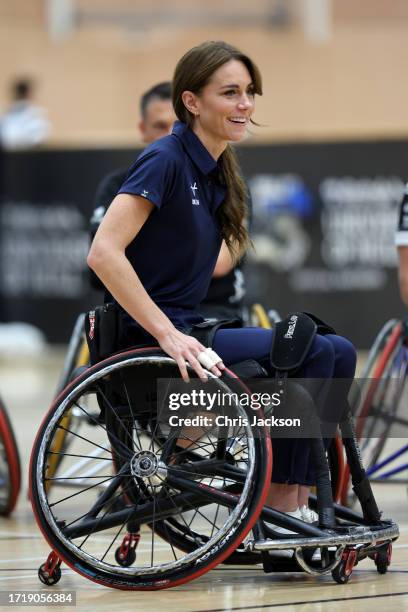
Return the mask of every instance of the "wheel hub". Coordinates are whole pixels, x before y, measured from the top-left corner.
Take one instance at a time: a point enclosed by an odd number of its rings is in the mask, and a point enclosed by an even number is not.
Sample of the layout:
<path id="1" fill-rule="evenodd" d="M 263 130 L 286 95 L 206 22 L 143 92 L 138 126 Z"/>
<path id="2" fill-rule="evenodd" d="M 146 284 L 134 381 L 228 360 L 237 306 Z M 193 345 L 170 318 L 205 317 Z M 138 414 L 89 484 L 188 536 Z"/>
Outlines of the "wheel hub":
<path id="1" fill-rule="evenodd" d="M 143 450 L 136 453 L 135 454 L 132 459 L 130 465 L 131 472 L 134 478 L 142 478 L 146 484 L 154 486 L 161 485 L 167 476 L 167 468 L 152 451 Z"/>

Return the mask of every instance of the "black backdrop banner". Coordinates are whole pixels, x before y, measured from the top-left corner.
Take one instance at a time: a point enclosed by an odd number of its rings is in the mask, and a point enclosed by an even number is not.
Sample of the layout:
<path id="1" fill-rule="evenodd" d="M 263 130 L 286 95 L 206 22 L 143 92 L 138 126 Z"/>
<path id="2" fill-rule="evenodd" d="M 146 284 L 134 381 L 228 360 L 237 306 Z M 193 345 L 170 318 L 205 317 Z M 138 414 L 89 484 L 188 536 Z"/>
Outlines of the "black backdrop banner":
<path id="1" fill-rule="evenodd" d="M 398 207 L 407 175 L 408 141 L 372 141 L 265 146 L 241 146 L 238 151 L 244 174 L 250 187 L 253 203 L 252 237 L 256 249 L 249 254 L 246 272 L 248 288 L 248 302 L 257 301 L 284 314 L 298 310 L 311 311 L 332 324 L 338 332 L 350 338 L 358 348 L 367 348 L 385 319 L 404 316 L 404 308 L 398 295 L 394 238 Z M 42 151 L 2 154 L 0 161 L 0 321 L 26 321 L 42 329 L 50 342 L 67 342 L 76 316 L 101 300 L 101 296 L 90 291 L 85 260 L 88 247 L 88 223 L 98 182 L 107 172 L 131 165 L 137 154 L 135 150 L 48 150 Z"/>

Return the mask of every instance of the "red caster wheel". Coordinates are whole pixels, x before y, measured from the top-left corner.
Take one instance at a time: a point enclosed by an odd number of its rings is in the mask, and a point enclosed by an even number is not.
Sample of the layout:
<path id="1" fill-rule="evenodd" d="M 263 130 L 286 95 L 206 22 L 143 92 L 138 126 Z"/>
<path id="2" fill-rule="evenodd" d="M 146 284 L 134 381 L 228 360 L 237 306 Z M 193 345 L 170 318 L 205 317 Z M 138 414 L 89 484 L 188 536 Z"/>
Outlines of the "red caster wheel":
<path id="1" fill-rule="evenodd" d="M 357 550 L 353 549 L 348 549 L 343 552 L 342 557 L 340 562 L 332 572 L 332 576 L 335 581 L 340 584 L 345 584 L 349 581 L 353 568 L 357 561 Z"/>
<path id="2" fill-rule="evenodd" d="M 53 552 L 51 552 L 47 559 L 45 563 L 41 565 L 38 571 L 38 576 L 41 582 L 46 585 L 50 586 L 54 585 L 60 581 L 62 575 L 60 566 L 61 564 L 61 559 Z"/>
<path id="3" fill-rule="evenodd" d="M 130 533 L 125 536 L 121 545 L 115 552 L 115 559 L 120 566 L 127 567 L 131 566 L 135 562 L 136 558 L 136 548 L 139 542 L 140 538 L 140 534 L 136 533 L 132 534 Z"/>
<path id="4" fill-rule="evenodd" d="M 136 553 L 134 549 L 130 548 L 128 550 L 126 553 L 121 553 L 121 549 L 119 548 L 118 548 L 115 553 L 115 559 L 119 565 L 123 566 L 124 567 L 129 567 L 135 562 L 136 558 Z"/>

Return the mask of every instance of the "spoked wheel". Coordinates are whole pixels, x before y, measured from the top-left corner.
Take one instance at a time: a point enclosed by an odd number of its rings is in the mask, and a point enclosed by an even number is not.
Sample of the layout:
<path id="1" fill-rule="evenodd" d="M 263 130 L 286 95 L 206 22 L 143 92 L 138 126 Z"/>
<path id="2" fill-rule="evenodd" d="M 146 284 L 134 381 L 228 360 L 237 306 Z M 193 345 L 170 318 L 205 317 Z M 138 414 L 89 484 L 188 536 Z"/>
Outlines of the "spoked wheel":
<path id="1" fill-rule="evenodd" d="M 60 379 L 57 388 L 56 396 L 67 386 L 72 379 L 75 372 L 89 364 L 89 352 L 84 332 L 84 324 L 85 314 L 81 313 L 78 317 L 73 329 L 66 355 Z M 53 453 L 50 457 L 50 462 L 49 467 L 50 475 L 54 476 L 60 467 L 67 450 L 66 428 L 71 428 L 79 425 L 80 420 L 85 416 L 79 411 L 75 411 L 66 415 L 64 426 L 60 428 L 59 432 L 54 441 Z M 75 416 L 77 421 L 75 426 Z"/>
<path id="2" fill-rule="evenodd" d="M 21 469 L 18 449 L 12 426 L 7 414 L 5 407 L 0 398 L 0 515 L 6 516 L 12 512 L 17 502 L 21 484 Z"/>
<path id="3" fill-rule="evenodd" d="M 408 369 L 408 348 L 401 343 L 392 356 L 384 373 L 384 378 L 380 380 L 370 411 L 362 420 L 361 434 L 361 449 L 367 472 L 375 465 L 379 459 L 399 410 L 406 383 L 406 377 Z"/>
<path id="4" fill-rule="evenodd" d="M 362 377 L 361 397 L 357 398 L 352 410 L 357 418 L 356 435 L 360 445 L 362 459 L 367 472 L 376 464 L 384 447 L 399 406 L 405 383 L 408 364 L 408 354 L 407 349 L 402 340 L 402 327 L 401 322 L 392 319 L 383 328 L 379 334 L 370 352 Z M 346 465 L 341 495 L 341 500 L 344 505 L 352 505 L 356 499 L 350 489 L 350 472 Z"/>
<path id="5" fill-rule="evenodd" d="M 150 590 L 170 587 L 194 579 L 224 560 L 236 549 L 255 523 L 264 504 L 271 477 L 271 445 L 268 433 L 251 427 L 249 410 L 238 402 L 229 407 L 229 415 L 237 424 L 221 428 L 211 423 L 181 429 L 169 423 L 160 412 L 163 407 L 155 395 L 157 378 L 166 379 L 166 383 L 178 378 L 178 368 L 172 360 L 157 350 L 139 349 L 110 358 L 91 368 L 72 383 L 60 396 L 42 423 L 32 453 L 30 470 L 32 506 L 39 525 L 50 545 L 60 558 L 78 572 L 93 581 L 116 588 Z M 54 438 L 63 426 L 69 443 L 64 461 L 66 468 L 72 465 L 75 476 L 50 475 L 49 464 Z M 79 433 L 64 426 L 64 419 L 74 408 L 88 415 Z M 135 523 L 141 528 L 136 559 L 123 544 Z M 241 383 L 226 376 L 207 383 L 207 388 L 229 393 L 231 385 L 238 387 Z M 243 450 L 239 460 L 234 460 L 231 444 L 237 439 Z M 88 465 L 97 449 L 93 475 Z M 81 478 L 80 461 L 86 461 L 86 474 Z M 189 417 L 200 416 L 200 408 L 192 408 Z M 59 479 L 59 487 L 48 486 L 51 479 Z M 176 531 L 183 534 L 183 543 L 173 536 Z M 187 538 L 192 543 L 186 551 L 184 544 Z M 93 416 L 98 409 L 102 417 Z"/>
<path id="6" fill-rule="evenodd" d="M 218 504 L 209 504 L 205 510 L 204 530 L 202 521 L 192 521 L 193 512 L 190 508 L 185 512 L 181 512 L 177 515 L 166 518 L 156 523 L 156 532 L 167 542 L 185 552 L 192 552 L 201 544 L 208 542 L 212 533 L 221 527 L 226 520 L 231 511 L 229 507 L 223 507 Z M 226 457 L 229 465 L 238 470 L 247 470 L 249 459 L 244 431 L 240 427 L 241 431 L 236 431 L 235 436 L 227 440 Z M 230 555 L 223 560 L 223 564 L 240 565 L 246 565 L 257 564 L 261 562 L 260 554 L 246 549 L 244 541 Z M 229 482 L 227 476 L 221 483 L 224 489 L 234 490 L 234 484 Z M 194 450 L 189 450 L 190 459 L 197 461 L 198 459 Z M 210 481 L 210 486 L 219 486 L 215 478 Z M 205 441 L 204 435 L 201 443 Z M 247 536 L 252 538 L 252 533 Z"/>

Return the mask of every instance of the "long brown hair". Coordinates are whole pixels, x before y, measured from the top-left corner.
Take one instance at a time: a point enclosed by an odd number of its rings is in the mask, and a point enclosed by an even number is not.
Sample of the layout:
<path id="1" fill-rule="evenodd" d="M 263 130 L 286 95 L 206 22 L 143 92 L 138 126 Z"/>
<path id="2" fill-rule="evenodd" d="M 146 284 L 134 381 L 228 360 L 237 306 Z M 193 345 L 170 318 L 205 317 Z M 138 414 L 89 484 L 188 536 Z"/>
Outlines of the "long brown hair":
<path id="1" fill-rule="evenodd" d="M 211 40 L 189 50 L 179 61 L 176 67 L 172 84 L 172 91 L 173 105 L 178 119 L 191 127 L 195 117 L 185 106 L 182 99 L 183 91 L 190 91 L 198 95 L 208 82 L 215 71 L 230 60 L 237 60 L 242 62 L 246 67 L 252 79 L 254 93 L 262 95 L 262 81 L 259 69 L 249 57 L 234 47 L 222 41 L 212 42 Z M 225 200 L 219 208 L 217 214 L 220 224 L 222 236 L 234 260 L 237 261 L 244 253 L 250 243 L 249 234 L 244 222 L 248 215 L 246 187 L 242 177 L 236 155 L 229 144 L 220 157 L 219 162 L 228 191 Z"/>

